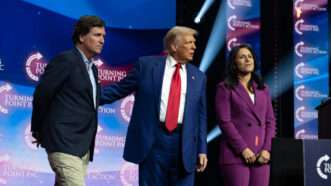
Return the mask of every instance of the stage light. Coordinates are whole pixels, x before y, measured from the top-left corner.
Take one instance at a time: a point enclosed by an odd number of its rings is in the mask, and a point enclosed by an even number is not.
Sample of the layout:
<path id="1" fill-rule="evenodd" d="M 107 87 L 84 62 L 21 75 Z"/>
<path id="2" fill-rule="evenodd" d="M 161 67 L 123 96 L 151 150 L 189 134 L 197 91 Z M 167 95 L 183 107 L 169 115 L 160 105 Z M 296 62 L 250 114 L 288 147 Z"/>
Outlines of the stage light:
<path id="1" fill-rule="evenodd" d="M 293 86 L 293 81 L 292 83 L 293 75 L 293 58 L 289 56 L 284 58 L 280 60 L 282 63 L 273 68 L 278 68 L 272 73 L 267 74 L 264 78 L 265 83 L 269 86 L 272 98 L 275 98 L 279 96 L 285 92 Z"/>
<path id="2" fill-rule="evenodd" d="M 208 40 L 206 48 L 202 56 L 202 57 L 199 69 L 204 72 L 205 72 L 213 61 L 219 51 L 224 44 L 225 40 L 226 24 L 226 1 L 222 1 L 215 20 L 210 36 Z"/>
<path id="3" fill-rule="evenodd" d="M 320 74 L 319 68 L 312 68 L 310 64 L 314 64 L 314 66 L 320 66 L 327 61 L 326 56 L 321 57 L 314 60 L 309 61 L 309 63 L 305 62 L 301 62 L 297 64 L 293 67 L 293 59 L 292 55 L 280 60 L 281 64 L 273 68 L 277 68 L 273 74 L 267 74 L 264 79 L 266 84 L 270 87 L 272 97 L 275 98 L 281 95 L 288 90 L 293 87 L 293 74 L 297 79 L 295 85 L 305 84 L 308 82 L 314 82 L 318 81 L 322 79 L 328 78 L 328 73 Z M 308 79 L 307 76 L 312 76 L 310 75 L 315 75 Z"/>
<path id="4" fill-rule="evenodd" d="M 215 128 L 210 131 L 207 137 L 207 143 L 208 143 L 217 137 L 221 134 L 221 131 L 219 127 L 217 125 Z"/>
<path id="5" fill-rule="evenodd" d="M 215 0 L 206 0 L 203 5 L 198 14 L 194 20 L 194 22 L 198 24 L 198 22 L 199 24 L 202 18 L 210 7 L 214 1 Z"/>
<path id="6" fill-rule="evenodd" d="M 219 51 L 224 44 L 225 43 L 226 19 L 226 5 L 226 1 L 222 1 L 219 8 L 213 27 L 209 38 L 207 44 L 206 48 L 203 54 L 199 69 L 203 72 L 205 72 L 209 67 L 213 61 Z M 208 143 L 217 137 L 221 134 L 221 130 L 217 125 L 215 128 L 211 130 L 207 136 L 207 143 Z M 213 1 L 208 1 L 211 2 L 211 3 L 206 5 L 207 1 L 206 1 L 201 10 L 196 18 L 197 21 L 200 21 L 202 16 L 200 16 L 200 12 L 203 16 L 204 12 L 203 14 L 201 13 L 205 6 L 206 8 L 205 12 L 209 7 Z"/>

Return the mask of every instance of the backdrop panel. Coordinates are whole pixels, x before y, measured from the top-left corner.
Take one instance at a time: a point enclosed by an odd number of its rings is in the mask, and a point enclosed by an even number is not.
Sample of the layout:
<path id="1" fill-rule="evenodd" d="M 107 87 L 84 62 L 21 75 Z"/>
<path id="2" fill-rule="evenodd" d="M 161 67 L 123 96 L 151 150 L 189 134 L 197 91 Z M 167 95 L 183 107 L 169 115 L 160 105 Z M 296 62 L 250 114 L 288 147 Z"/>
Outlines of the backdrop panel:
<path id="1" fill-rule="evenodd" d="M 138 57 L 148 55 L 158 55 L 162 53 L 162 39 L 167 29 L 175 24 L 175 0 L 160 0 L 156 1 L 148 0 L 97 1 L 79 0 L 67 1 L 51 0 L 47 1 L 29 0 L 24 1 L 14 0 L 2 2 L 0 10 L 0 20 L 3 26 L 0 32 L 0 162 L 0 185 L 19 186 L 48 186 L 53 184 L 54 175 L 49 167 L 46 154 L 43 149 L 37 148 L 31 143 L 32 139 L 30 132 L 30 121 L 32 105 L 32 96 L 34 88 L 50 59 L 59 52 L 72 48 L 71 36 L 74 24 L 81 15 L 92 14 L 101 16 L 107 23 L 107 34 L 104 49 L 101 55 L 94 59 L 94 63 L 99 67 L 99 79 L 103 85 L 118 81 L 126 76 L 127 72 Z M 137 185 L 137 167 L 123 160 L 122 156 L 128 122 L 130 117 L 134 97 L 131 95 L 110 105 L 99 107 L 99 124 L 96 142 L 95 159 L 90 165 L 88 170 L 87 185 L 103 185 L 122 186 Z"/>
<path id="2" fill-rule="evenodd" d="M 294 42 L 293 46 L 294 66 L 293 74 L 294 86 L 294 115 L 295 113 L 294 121 L 295 137 L 301 139 L 317 139 L 318 128 L 317 127 L 317 112 L 314 108 L 319 105 L 322 99 L 328 97 L 329 87 L 329 77 L 328 32 L 328 23 L 327 0 L 293 0 L 293 21 L 294 25 L 293 34 Z"/>

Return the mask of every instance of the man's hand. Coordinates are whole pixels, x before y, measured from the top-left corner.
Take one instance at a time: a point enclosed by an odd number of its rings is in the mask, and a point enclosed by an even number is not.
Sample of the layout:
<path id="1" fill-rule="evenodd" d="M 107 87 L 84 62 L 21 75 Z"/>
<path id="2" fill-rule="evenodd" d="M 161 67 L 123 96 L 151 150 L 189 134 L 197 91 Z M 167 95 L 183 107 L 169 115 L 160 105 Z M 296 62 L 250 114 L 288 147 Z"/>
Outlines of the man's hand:
<path id="1" fill-rule="evenodd" d="M 37 148 L 38 147 L 41 145 L 41 141 L 40 134 L 37 132 L 32 132 L 32 136 L 35 140 L 31 142 L 34 144 L 36 144 Z"/>
<path id="2" fill-rule="evenodd" d="M 207 155 L 205 154 L 199 154 L 198 157 L 197 168 L 197 172 L 203 172 L 205 169 L 207 165 L 208 159 L 207 160 Z"/>
<path id="3" fill-rule="evenodd" d="M 247 164 L 252 164 L 256 161 L 256 157 L 252 150 L 248 148 L 245 148 L 242 153 L 242 155 L 244 159 Z"/>
<path id="4" fill-rule="evenodd" d="M 257 159 L 257 161 L 261 164 L 265 164 L 269 162 L 270 160 L 270 153 L 266 150 L 262 150 L 259 155 Z"/>

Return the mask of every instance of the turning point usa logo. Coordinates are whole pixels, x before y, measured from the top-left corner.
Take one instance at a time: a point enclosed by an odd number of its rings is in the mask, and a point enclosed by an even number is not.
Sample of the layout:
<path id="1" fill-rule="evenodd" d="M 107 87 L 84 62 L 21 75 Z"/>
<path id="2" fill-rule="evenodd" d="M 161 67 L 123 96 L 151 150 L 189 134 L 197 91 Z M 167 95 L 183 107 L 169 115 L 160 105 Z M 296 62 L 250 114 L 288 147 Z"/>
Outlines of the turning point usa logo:
<path id="1" fill-rule="evenodd" d="M 305 23 L 304 19 L 301 19 L 297 20 L 294 26 L 295 32 L 300 35 L 303 35 L 303 32 L 319 32 L 320 30 L 320 29 L 318 25 L 310 24 L 305 24 L 304 21 Z"/>
<path id="2" fill-rule="evenodd" d="M 320 71 L 319 69 L 312 66 L 310 66 L 304 63 L 305 62 L 301 62 L 295 66 L 295 73 L 297 77 L 301 79 L 305 76 L 318 76 L 320 75 Z"/>
<path id="3" fill-rule="evenodd" d="M 47 62 L 43 59 L 43 55 L 39 52 L 35 52 L 35 53 L 30 54 L 27 59 L 25 65 L 26 72 L 29 78 L 34 81 L 38 82 L 39 81 L 39 77 L 44 73 L 45 69 L 46 65 L 47 67 Z"/>
<path id="4" fill-rule="evenodd" d="M 0 114 L 8 114 L 10 110 L 8 109 L 12 108 L 31 109 L 32 107 L 32 101 L 33 97 L 31 95 L 27 95 L 19 94 L 15 91 L 13 85 L 12 85 L 8 83 L 3 83 L 5 84 L 0 84 Z"/>
<path id="5" fill-rule="evenodd" d="M 130 67 L 126 66 L 116 67 L 112 67 L 108 65 L 100 58 L 96 58 L 91 61 L 97 66 L 98 72 L 98 78 L 99 82 L 103 85 L 106 85 L 113 82 L 117 82 L 121 80 L 125 77 L 127 76 L 127 72 Z"/>
<path id="6" fill-rule="evenodd" d="M 325 50 L 323 50 L 316 46 L 310 46 L 304 45 L 306 44 L 302 41 L 301 41 L 297 43 L 296 42 L 295 49 L 295 54 L 299 57 L 303 57 L 303 54 L 307 54 L 320 55 L 326 55 L 327 53 L 327 51 Z"/>
<path id="7" fill-rule="evenodd" d="M 236 31 L 238 29 L 254 29 L 256 30 L 260 28 L 260 25 L 258 24 L 253 24 L 252 22 L 248 21 L 239 20 L 237 16 L 238 15 L 231 15 L 227 20 L 227 24 L 228 28 L 232 31 Z"/>
<path id="8" fill-rule="evenodd" d="M 316 169 L 317 173 L 322 179 L 327 180 L 329 177 L 331 173 L 331 167 L 330 156 L 328 154 L 324 154 L 326 155 L 320 157 L 317 161 L 316 165 Z"/>

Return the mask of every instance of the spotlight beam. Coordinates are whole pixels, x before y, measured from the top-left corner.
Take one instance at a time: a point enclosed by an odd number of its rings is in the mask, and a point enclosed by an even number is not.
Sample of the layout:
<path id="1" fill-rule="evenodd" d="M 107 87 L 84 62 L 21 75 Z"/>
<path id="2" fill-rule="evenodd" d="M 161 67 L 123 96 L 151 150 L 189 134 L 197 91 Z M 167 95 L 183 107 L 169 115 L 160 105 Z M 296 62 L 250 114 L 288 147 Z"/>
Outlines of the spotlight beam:
<path id="1" fill-rule="evenodd" d="M 196 17 L 195 16 L 194 22 L 196 23 L 200 23 L 201 20 L 210 7 L 214 2 L 214 0 L 206 0 L 203 5 Z"/>
<path id="2" fill-rule="evenodd" d="M 205 72 L 208 68 L 225 42 L 226 21 L 226 1 L 222 1 L 222 2 L 219 9 L 209 38 L 207 44 L 206 48 L 202 57 L 202 58 L 199 69 L 203 72 Z"/>
<path id="3" fill-rule="evenodd" d="M 217 137 L 222 133 L 219 127 L 217 125 L 215 128 L 211 130 L 207 136 L 207 143 L 208 143 Z"/>

